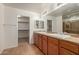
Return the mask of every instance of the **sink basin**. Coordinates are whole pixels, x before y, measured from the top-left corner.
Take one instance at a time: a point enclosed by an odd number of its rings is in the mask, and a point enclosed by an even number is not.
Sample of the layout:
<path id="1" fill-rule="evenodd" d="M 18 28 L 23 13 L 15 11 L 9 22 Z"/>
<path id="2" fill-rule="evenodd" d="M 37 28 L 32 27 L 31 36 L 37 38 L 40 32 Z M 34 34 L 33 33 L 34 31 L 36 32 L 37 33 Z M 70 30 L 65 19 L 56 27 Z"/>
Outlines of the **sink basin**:
<path id="1" fill-rule="evenodd" d="M 51 35 L 58 38 L 63 38 L 63 39 L 72 37 L 70 35 L 60 34 L 49 34 Z"/>

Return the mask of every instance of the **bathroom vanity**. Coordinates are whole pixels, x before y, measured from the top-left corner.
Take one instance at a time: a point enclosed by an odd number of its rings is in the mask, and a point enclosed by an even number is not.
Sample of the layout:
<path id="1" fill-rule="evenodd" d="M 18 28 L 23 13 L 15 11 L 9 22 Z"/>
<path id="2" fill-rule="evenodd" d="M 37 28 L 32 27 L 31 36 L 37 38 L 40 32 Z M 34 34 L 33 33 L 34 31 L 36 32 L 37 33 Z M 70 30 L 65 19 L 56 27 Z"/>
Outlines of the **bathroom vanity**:
<path id="1" fill-rule="evenodd" d="M 79 53 L 79 38 L 73 37 L 69 35 L 62 34 L 58 34 L 52 33 L 54 34 L 43 32 L 34 32 L 34 42 L 35 46 L 37 46 L 40 50 L 41 51 L 46 55 L 78 55 Z"/>

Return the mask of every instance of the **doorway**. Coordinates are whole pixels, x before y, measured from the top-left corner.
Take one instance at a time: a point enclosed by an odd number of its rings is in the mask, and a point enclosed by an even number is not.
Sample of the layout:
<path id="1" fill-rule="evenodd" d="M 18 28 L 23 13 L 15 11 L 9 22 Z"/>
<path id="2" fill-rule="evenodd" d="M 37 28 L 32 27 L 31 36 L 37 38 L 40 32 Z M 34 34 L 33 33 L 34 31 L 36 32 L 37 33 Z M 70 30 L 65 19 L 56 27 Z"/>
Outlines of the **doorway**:
<path id="1" fill-rule="evenodd" d="M 22 43 L 25 42 L 29 43 L 29 36 L 30 38 L 29 32 L 30 28 L 29 30 L 30 26 L 29 28 L 30 20 L 30 18 L 25 16 L 22 16 L 18 17 L 18 43 Z"/>
<path id="2" fill-rule="evenodd" d="M 47 32 L 52 32 L 52 20 L 47 20 Z"/>

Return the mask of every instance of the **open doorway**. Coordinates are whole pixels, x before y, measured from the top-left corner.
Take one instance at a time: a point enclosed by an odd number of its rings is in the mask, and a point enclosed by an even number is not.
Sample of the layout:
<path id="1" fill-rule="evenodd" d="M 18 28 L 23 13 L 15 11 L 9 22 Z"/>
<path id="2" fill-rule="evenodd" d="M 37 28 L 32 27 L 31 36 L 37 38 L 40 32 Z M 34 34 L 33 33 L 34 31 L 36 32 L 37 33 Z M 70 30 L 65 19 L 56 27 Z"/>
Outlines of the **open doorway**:
<path id="1" fill-rule="evenodd" d="M 47 20 L 47 32 L 52 32 L 52 20 Z"/>
<path id="2" fill-rule="evenodd" d="M 25 42 L 29 43 L 29 37 L 30 37 L 29 33 L 30 29 L 29 30 L 30 26 L 29 28 L 30 20 L 30 18 L 25 16 L 22 16 L 18 17 L 18 43 L 22 43 Z"/>

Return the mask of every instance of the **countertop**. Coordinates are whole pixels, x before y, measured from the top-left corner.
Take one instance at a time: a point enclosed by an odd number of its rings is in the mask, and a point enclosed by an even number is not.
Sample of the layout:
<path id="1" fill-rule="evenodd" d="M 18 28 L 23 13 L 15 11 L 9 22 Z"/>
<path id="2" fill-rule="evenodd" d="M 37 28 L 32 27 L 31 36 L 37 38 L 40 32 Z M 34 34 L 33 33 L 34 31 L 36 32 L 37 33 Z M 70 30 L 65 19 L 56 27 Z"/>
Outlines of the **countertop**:
<path id="1" fill-rule="evenodd" d="M 72 36 L 70 35 L 64 34 L 54 33 L 42 32 L 34 32 L 37 33 L 51 37 L 56 38 L 62 40 L 68 41 L 79 44 L 79 38 L 77 37 Z"/>

